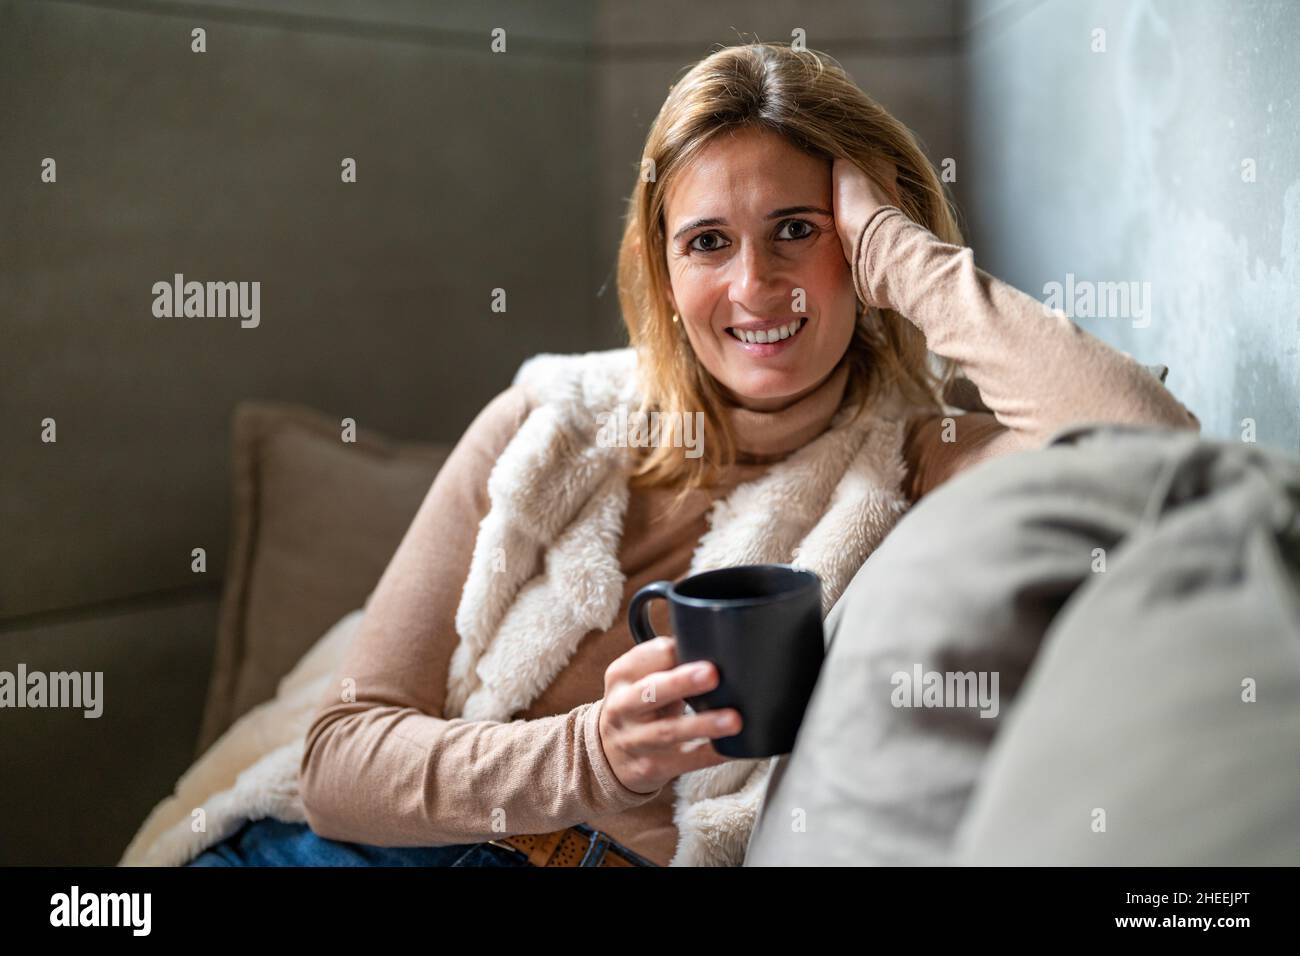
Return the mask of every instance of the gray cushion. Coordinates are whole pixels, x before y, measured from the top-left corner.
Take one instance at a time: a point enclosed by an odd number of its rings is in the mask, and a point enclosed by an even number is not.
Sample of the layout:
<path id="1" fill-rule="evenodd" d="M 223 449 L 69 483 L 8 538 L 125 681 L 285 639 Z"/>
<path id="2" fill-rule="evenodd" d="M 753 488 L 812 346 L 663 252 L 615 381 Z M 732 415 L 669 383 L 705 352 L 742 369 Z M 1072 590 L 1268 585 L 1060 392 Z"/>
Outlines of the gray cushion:
<path id="1" fill-rule="evenodd" d="M 1185 444 L 1164 449 L 1168 468 L 1150 489 L 1151 504 L 1122 548 L 1070 601 L 1048 631 L 1046 643 L 989 757 L 981 783 L 956 839 L 956 862 L 977 864 L 1294 865 L 1300 856 L 1300 461 L 1251 444 Z M 1079 448 L 1095 453 L 1097 473 L 1129 457 L 1152 456 L 1151 446 L 1087 438 Z M 1255 701 L 1243 700 L 1247 678 L 1255 682 Z"/>
<path id="2" fill-rule="evenodd" d="M 1158 467 L 1154 457 L 1128 454 L 1099 457 L 1093 449 L 1061 444 L 993 459 L 960 474 L 922 499 L 903 519 L 861 569 L 828 618 L 829 654 L 792 754 L 779 760 L 750 843 L 746 864 L 919 864 L 945 861 L 994 736 L 1005 723 L 1050 622 L 1080 583 L 1093 576 L 1093 548 L 1113 549 L 1140 514 Z M 998 675 L 998 715 L 982 718 L 980 708 L 893 707 L 894 673 L 924 671 Z M 1150 430 L 1140 441 L 1180 440 L 1177 433 Z"/>

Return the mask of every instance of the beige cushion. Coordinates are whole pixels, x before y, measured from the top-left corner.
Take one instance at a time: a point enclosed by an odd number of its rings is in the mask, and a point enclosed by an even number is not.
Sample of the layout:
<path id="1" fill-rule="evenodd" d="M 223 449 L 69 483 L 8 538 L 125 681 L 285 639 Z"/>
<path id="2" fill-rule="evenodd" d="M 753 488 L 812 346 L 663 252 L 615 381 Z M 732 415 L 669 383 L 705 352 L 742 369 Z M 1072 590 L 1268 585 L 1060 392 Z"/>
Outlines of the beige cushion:
<path id="1" fill-rule="evenodd" d="M 202 754 L 233 721 L 259 703 L 274 696 L 277 683 L 324 632 L 348 612 L 363 605 L 382 574 L 451 448 L 447 445 L 397 442 L 358 426 L 355 442 L 344 442 L 339 419 L 302 405 L 248 400 L 237 406 L 233 418 L 233 509 L 232 538 L 211 682 L 196 754 Z"/>

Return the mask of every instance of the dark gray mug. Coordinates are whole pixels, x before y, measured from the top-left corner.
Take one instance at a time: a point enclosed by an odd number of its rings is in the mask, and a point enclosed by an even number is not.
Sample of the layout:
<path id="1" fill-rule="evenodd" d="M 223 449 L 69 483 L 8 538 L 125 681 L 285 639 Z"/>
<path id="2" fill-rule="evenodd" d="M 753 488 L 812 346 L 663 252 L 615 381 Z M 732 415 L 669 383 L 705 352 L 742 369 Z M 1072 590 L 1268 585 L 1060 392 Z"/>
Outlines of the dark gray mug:
<path id="1" fill-rule="evenodd" d="M 825 652 L 822 618 L 821 582 L 813 572 L 783 564 L 741 566 L 700 573 L 676 582 L 656 581 L 640 589 L 629 604 L 629 628 L 637 644 L 655 638 L 648 616 L 648 602 L 658 597 L 668 600 L 679 663 L 701 660 L 713 661 L 719 673 L 719 684 L 712 691 L 685 699 L 695 711 L 734 707 L 742 717 L 741 733 L 712 740 L 716 750 L 725 756 L 750 758 L 789 754 L 818 677 Z"/>

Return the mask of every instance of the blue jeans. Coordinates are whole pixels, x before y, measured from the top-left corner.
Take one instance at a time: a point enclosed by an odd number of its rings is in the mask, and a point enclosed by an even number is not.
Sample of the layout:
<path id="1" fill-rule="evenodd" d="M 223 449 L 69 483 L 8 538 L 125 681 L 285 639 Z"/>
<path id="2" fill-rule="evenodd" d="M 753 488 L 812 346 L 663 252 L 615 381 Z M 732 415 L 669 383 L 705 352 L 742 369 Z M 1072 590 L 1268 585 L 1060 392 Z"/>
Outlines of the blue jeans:
<path id="1" fill-rule="evenodd" d="M 245 823 L 239 831 L 201 853 L 187 866 L 288 866 L 311 867 L 361 866 L 406 867 L 525 867 L 531 865 L 524 852 L 487 843 L 425 847 L 384 847 L 336 841 L 319 836 L 305 823 L 287 823 L 269 817 Z M 607 849 L 612 847 L 638 865 L 652 866 L 656 864 L 613 841 L 608 835 L 580 823 L 574 827 L 593 840 L 581 866 L 599 866 Z"/>

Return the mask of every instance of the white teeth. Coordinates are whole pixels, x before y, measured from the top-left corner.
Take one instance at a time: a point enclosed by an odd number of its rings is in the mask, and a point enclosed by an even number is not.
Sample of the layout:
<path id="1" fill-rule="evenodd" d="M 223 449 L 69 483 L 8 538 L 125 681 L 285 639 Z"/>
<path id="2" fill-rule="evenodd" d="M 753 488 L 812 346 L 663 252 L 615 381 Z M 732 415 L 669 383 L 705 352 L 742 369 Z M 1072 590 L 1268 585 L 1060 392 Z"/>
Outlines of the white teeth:
<path id="1" fill-rule="evenodd" d="M 768 344 L 783 340 L 792 336 L 800 330 L 806 320 L 799 318 L 793 321 L 787 326 L 779 327 L 768 330 L 753 331 L 749 330 L 727 329 L 731 334 L 742 341 L 754 344 Z"/>

